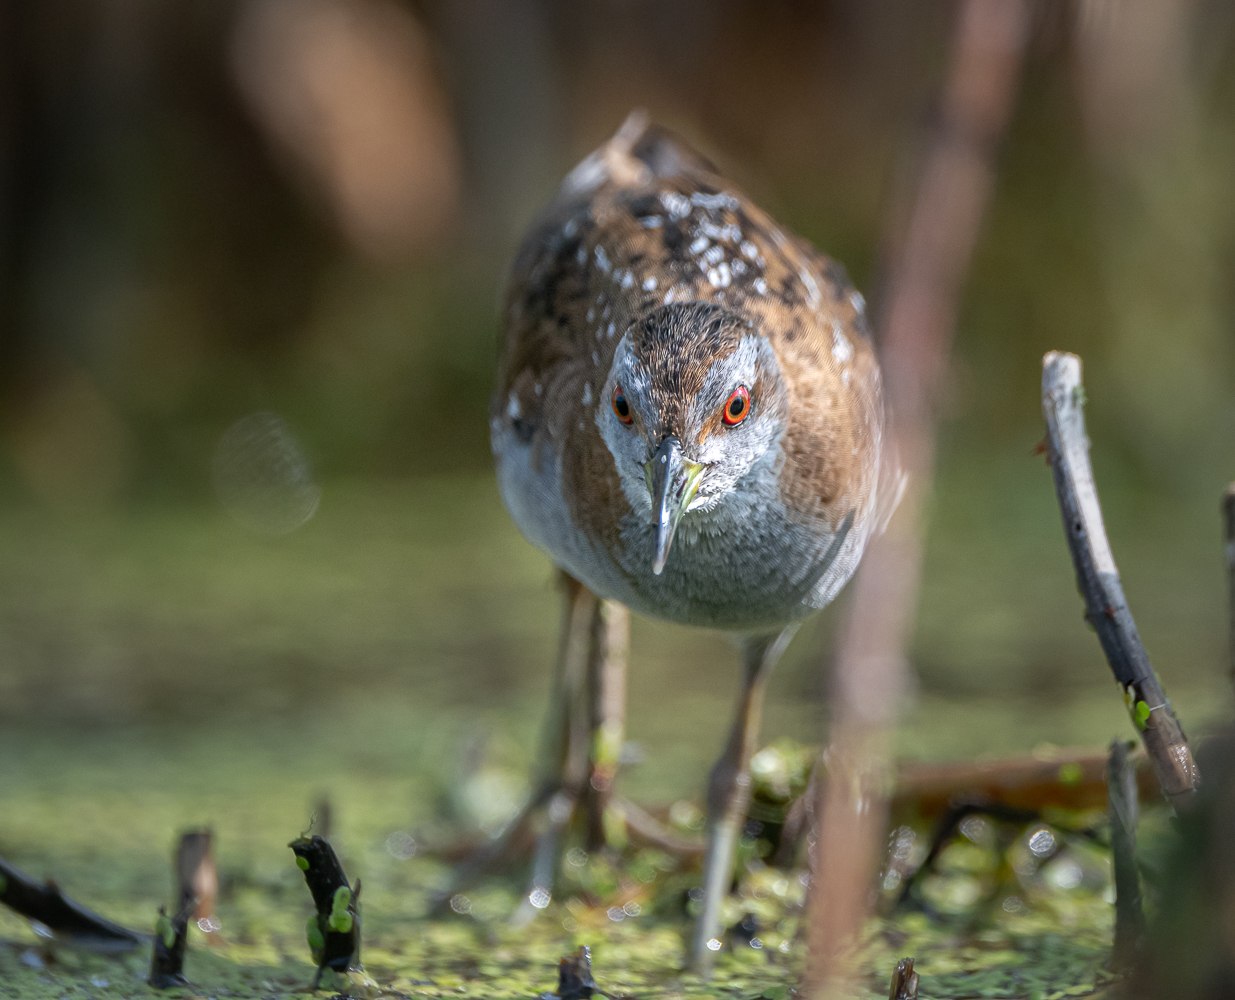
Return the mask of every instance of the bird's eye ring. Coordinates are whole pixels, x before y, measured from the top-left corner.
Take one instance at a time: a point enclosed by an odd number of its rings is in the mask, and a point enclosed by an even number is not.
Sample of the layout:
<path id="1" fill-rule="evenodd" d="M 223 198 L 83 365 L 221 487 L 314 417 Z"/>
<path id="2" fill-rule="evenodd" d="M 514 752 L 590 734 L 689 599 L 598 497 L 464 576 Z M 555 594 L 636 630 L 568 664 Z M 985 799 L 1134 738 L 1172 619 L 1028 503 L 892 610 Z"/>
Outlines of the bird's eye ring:
<path id="1" fill-rule="evenodd" d="M 722 410 L 722 418 L 725 425 L 730 426 L 735 426 L 745 420 L 751 409 L 751 399 L 748 389 L 740 384 L 729 396 Z"/>
<path id="2" fill-rule="evenodd" d="M 621 423 L 625 425 L 631 425 L 634 418 L 629 403 L 624 394 L 620 385 L 615 385 L 611 400 L 611 404 L 614 414 Z"/>

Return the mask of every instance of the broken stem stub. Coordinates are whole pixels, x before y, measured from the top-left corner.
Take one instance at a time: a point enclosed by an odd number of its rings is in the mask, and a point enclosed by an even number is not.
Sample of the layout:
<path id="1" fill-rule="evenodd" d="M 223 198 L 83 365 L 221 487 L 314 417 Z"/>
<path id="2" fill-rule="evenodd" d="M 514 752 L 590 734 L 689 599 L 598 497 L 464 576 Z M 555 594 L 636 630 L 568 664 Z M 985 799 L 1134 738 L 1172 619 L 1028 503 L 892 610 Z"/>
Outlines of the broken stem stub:
<path id="1" fill-rule="evenodd" d="M 185 901 L 178 913 L 171 917 L 167 916 L 165 908 L 160 906 L 154 937 L 150 972 L 147 980 L 150 986 L 157 989 L 179 988 L 189 985 L 183 971 L 184 960 L 187 949 L 187 929 L 190 915 L 197 900 L 190 899 Z"/>
<path id="2" fill-rule="evenodd" d="M 315 835 L 299 837 L 289 844 L 295 855 L 297 865 L 302 871 L 314 901 L 316 912 L 308 921 L 307 934 L 310 949 L 317 966 L 314 988 L 326 969 L 342 974 L 359 967 L 360 938 L 359 879 L 354 888 L 350 885 L 334 850 L 325 838 Z"/>
<path id="3" fill-rule="evenodd" d="M 1079 357 L 1051 351 L 1043 361 L 1042 398 L 1047 430 L 1048 453 L 1065 532 L 1089 623 L 1094 629 L 1116 681 L 1121 685 L 1129 711 L 1165 796 L 1177 808 L 1189 802 L 1199 785 L 1199 773 L 1189 744 L 1149 660 L 1126 600 L 1104 526 L 1091 466 L 1083 412 L 1084 398 Z"/>
<path id="4" fill-rule="evenodd" d="M 897 962 L 891 981 L 889 991 L 889 1000 L 918 1000 L 919 975 L 914 968 L 914 958 L 906 957 Z"/>

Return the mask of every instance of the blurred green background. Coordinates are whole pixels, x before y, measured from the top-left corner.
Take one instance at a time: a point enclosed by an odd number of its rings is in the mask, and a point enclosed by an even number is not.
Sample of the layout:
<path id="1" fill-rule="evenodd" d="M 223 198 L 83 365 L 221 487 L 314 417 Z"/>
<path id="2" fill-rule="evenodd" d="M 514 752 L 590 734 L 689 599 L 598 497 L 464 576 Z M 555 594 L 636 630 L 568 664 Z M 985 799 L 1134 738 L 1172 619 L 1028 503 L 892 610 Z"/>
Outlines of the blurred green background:
<path id="1" fill-rule="evenodd" d="M 532 754 L 555 642 L 557 606 L 550 564 L 519 537 L 497 499 L 488 456 L 486 411 L 504 269 L 520 235 L 565 171 L 639 106 L 690 138 L 778 217 L 844 263 L 878 311 L 880 263 L 933 122 L 933 100 L 946 66 L 954 5 L 858 0 L 767 2 L 272 0 L 26 2 L 0 10 L 0 777 L 69 809 L 122 789 L 172 789 L 179 822 L 258 808 L 234 791 L 239 767 L 285 792 L 290 835 L 322 787 L 359 802 L 406 786 L 382 814 L 424 820 L 439 804 L 410 791 L 426 770 L 445 788 L 475 748 L 516 769 Z M 1143 636 L 1184 721 L 1196 732 L 1230 712 L 1219 494 L 1235 474 L 1235 199 L 1235 8 L 1216 0 L 1127 5 L 1097 0 L 1037 7 L 1022 90 L 961 308 L 956 350 L 943 399 L 939 475 L 929 510 L 924 587 L 911 657 L 920 682 L 901 737 L 905 754 L 937 758 L 1023 751 L 1043 742 L 1098 744 L 1131 731 L 1076 594 L 1040 441 L 1039 359 L 1055 347 L 1084 356 L 1096 471 L 1116 556 Z M 629 730 L 647 757 L 624 781 L 645 798 L 696 794 L 737 690 L 736 657 L 721 638 L 637 621 Z M 803 632 L 772 684 L 766 733 L 821 739 L 834 607 Z M 11 828 L 0 849 L 37 851 Z"/>

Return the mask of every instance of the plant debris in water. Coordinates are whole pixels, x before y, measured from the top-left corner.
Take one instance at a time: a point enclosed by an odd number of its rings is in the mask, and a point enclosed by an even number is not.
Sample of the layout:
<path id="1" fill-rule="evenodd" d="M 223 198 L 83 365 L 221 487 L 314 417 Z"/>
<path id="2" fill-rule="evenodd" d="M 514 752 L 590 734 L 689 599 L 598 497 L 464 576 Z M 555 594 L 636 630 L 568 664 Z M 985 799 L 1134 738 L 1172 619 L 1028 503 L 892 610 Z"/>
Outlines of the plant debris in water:
<path id="1" fill-rule="evenodd" d="M 592 972 L 590 947 L 582 944 L 576 952 L 562 957 L 559 962 L 559 980 L 556 992 L 540 994 L 540 1000 L 587 1000 L 594 995 L 608 996 L 595 983 Z"/>
<path id="2" fill-rule="evenodd" d="M 892 977 L 889 993 L 889 1000 L 918 1000 L 919 975 L 914 971 L 914 959 L 909 956 L 898 961 Z"/>
<path id="3" fill-rule="evenodd" d="M 288 845 L 294 852 L 297 866 L 302 870 L 317 910 L 307 923 L 307 938 L 317 969 L 313 982 L 315 989 L 326 970 L 343 974 L 360 969 L 359 955 L 360 945 L 359 880 L 353 890 L 333 849 L 325 838 L 316 835 L 299 837 Z"/>
<path id="4" fill-rule="evenodd" d="M 65 896 L 57 884 L 50 880 L 41 884 L 0 858 L 0 902 L 31 920 L 42 935 L 83 949 L 102 952 L 126 951 L 137 947 L 146 939 L 142 934 L 107 919 Z"/>
<path id="5" fill-rule="evenodd" d="M 187 932 L 190 911 L 194 902 L 190 899 L 174 917 L 168 917 L 164 908 L 160 906 L 154 938 L 150 974 L 147 982 L 156 989 L 164 989 L 189 985 L 183 973 L 183 966 L 187 945 Z"/>

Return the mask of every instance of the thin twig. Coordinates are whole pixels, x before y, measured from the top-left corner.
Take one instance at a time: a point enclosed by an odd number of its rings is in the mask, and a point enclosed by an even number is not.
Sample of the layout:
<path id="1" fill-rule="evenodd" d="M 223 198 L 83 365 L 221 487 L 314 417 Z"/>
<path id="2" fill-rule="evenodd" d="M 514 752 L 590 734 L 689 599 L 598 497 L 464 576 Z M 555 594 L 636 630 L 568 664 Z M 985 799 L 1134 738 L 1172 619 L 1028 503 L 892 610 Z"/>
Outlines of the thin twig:
<path id="1" fill-rule="evenodd" d="M 947 366 L 961 284 L 968 267 L 994 178 L 994 155 L 1012 112 L 1029 22 L 1027 6 L 1020 0 L 967 0 L 959 9 L 948 73 L 940 100 L 936 125 L 917 176 L 906 227 L 898 237 L 877 322 L 889 408 L 895 417 L 890 443 L 911 483 L 888 533 L 871 547 L 855 582 L 850 614 L 843 630 L 834 671 L 833 714 L 826 760 L 827 780 L 819 781 L 815 810 L 818 829 L 809 906 L 809 954 L 804 993 L 817 996 L 844 994 L 852 969 L 852 943 L 870 913 L 871 891 L 885 839 L 891 782 L 890 735 L 908 684 L 905 650 L 916 607 L 922 553 L 921 512 L 934 464 L 935 401 Z"/>
<path id="2" fill-rule="evenodd" d="M 1067 539 L 1089 623 L 1093 626 L 1114 676 L 1122 688 L 1133 719 L 1166 797 L 1177 807 L 1189 801 L 1200 781 L 1192 751 L 1148 658 L 1129 609 L 1106 533 L 1090 463 L 1084 417 L 1080 359 L 1074 355 L 1052 352 L 1044 357 L 1042 395 L 1047 427 L 1048 452 Z"/>
<path id="3" fill-rule="evenodd" d="M 627 836 L 640 845 L 652 847 L 680 857 L 701 858 L 707 847 L 702 839 L 685 837 L 676 833 L 658 818 L 629 799 L 618 797 L 612 802 L 617 814 L 625 823 Z"/>
<path id="4" fill-rule="evenodd" d="M 1225 552 L 1229 583 L 1230 679 L 1235 686 L 1235 481 L 1228 486 L 1223 502 L 1225 531 Z"/>
<path id="5" fill-rule="evenodd" d="M 1128 971 L 1135 965 L 1144 942 L 1145 922 L 1142 904 L 1140 879 L 1135 854 L 1139 805 L 1135 777 L 1129 761 L 1129 745 L 1121 740 L 1111 744 L 1108 768 L 1108 790 L 1115 891 L 1115 924 L 1113 962 L 1117 971 Z"/>

